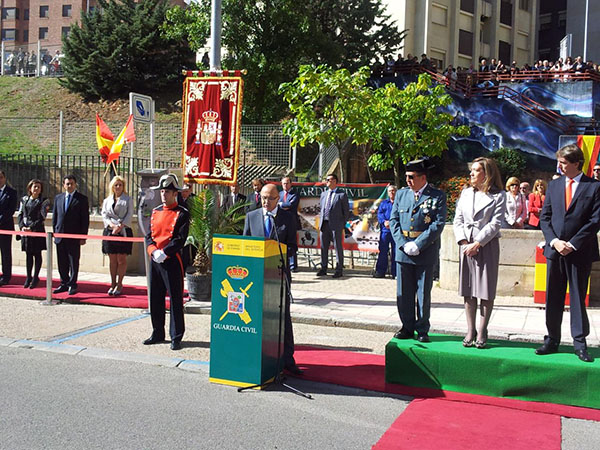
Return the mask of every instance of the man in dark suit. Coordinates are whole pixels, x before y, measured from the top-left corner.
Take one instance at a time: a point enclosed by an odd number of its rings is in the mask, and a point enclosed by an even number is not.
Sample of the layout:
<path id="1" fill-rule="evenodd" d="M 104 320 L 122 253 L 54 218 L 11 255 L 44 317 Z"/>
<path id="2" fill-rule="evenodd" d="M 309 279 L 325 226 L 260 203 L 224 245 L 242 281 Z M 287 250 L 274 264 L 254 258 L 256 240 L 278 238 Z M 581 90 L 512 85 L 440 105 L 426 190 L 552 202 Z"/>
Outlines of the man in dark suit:
<path id="1" fill-rule="evenodd" d="M 588 354 L 586 338 L 590 330 L 585 304 L 585 300 L 592 263 L 600 259 L 597 234 L 600 229 L 600 183 L 582 173 L 584 158 L 583 152 L 575 145 L 566 145 L 556 153 L 559 167 L 564 176 L 550 182 L 540 217 L 540 225 L 546 241 L 544 252 L 547 262 L 546 313 L 546 324 L 548 332 L 543 345 L 536 350 L 536 354 L 543 355 L 557 352 L 561 337 L 561 327 L 567 284 L 569 284 L 570 302 L 571 332 L 575 353 L 583 362 L 592 362 L 593 358 Z"/>
<path id="2" fill-rule="evenodd" d="M 253 192 L 249 196 L 248 200 L 249 204 L 246 208 L 246 212 L 252 211 L 258 209 L 262 208 L 261 197 L 261 189 L 265 184 L 265 180 L 257 178 L 252 180 L 251 185 L 252 183 Z"/>
<path id="3" fill-rule="evenodd" d="M 54 233 L 76 234 L 87 235 L 89 226 L 89 204 L 86 196 L 77 191 L 77 183 L 74 175 L 66 175 L 63 180 L 63 185 L 65 192 L 57 195 L 54 200 L 52 223 Z M 52 292 L 56 294 L 68 291 L 69 295 L 77 294 L 77 283 L 81 246 L 86 243 L 86 239 L 77 239 L 54 237 L 57 251 L 57 263 L 61 281 L 59 286 Z"/>
<path id="4" fill-rule="evenodd" d="M 17 206 L 17 195 L 16 190 L 8 186 L 5 172 L 0 169 L 0 229 L 5 230 L 14 230 L 14 221 L 13 216 Z M 12 243 L 12 235 L 0 235 L 0 246 L 2 270 L 2 275 L 0 279 L 0 286 L 8 284 L 12 275 L 12 253 L 11 249 Z"/>
<path id="5" fill-rule="evenodd" d="M 244 227 L 244 236 L 250 236 L 267 237 L 271 239 L 277 239 L 289 248 L 296 244 L 296 225 L 291 213 L 278 207 L 279 195 L 276 185 L 266 184 L 261 190 L 262 208 L 250 212 L 246 215 Z M 284 314 L 284 343 L 283 358 L 284 368 L 294 374 L 298 375 L 303 372 L 296 364 L 293 356 L 294 350 L 294 344 L 292 324 L 290 310 L 290 295 L 286 292 Z M 291 284 L 291 276 L 288 265 L 285 269 L 288 280 Z"/>
<path id="6" fill-rule="evenodd" d="M 336 255 L 336 267 L 333 278 L 338 278 L 343 276 L 343 262 L 344 258 L 343 249 L 344 229 L 349 216 L 349 202 L 346 193 L 337 188 L 338 180 L 337 175 L 333 174 L 329 174 L 326 178 L 326 182 L 328 189 L 321 194 L 320 201 L 320 217 L 321 263 L 321 269 L 317 272 L 317 276 L 323 276 L 327 275 L 328 260 L 328 253 L 330 244 L 333 239 Z"/>
<path id="7" fill-rule="evenodd" d="M 292 186 L 292 182 L 290 177 L 283 177 L 281 180 L 282 190 L 279 194 L 279 207 L 284 210 L 290 212 L 296 224 L 297 231 L 301 229 L 300 219 L 298 215 L 298 209 L 300 198 L 297 192 Z M 294 246 L 288 249 L 288 256 L 290 265 L 290 269 L 294 272 L 297 272 L 298 268 L 297 263 L 297 253 L 298 247 L 296 241 Z"/>
<path id="8" fill-rule="evenodd" d="M 237 183 L 230 185 L 230 195 L 225 196 L 222 203 L 221 207 L 224 212 L 228 210 L 234 206 L 234 205 L 246 203 L 246 196 L 240 193 L 239 192 L 239 185 Z"/>
<path id="9" fill-rule="evenodd" d="M 416 330 L 418 342 L 429 342 L 431 292 L 433 281 L 434 268 L 438 260 L 440 244 L 440 237 L 446 221 L 446 195 L 442 191 L 431 186 L 427 180 L 427 172 L 432 166 L 426 158 L 408 162 L 405 168 L 407 187 L 399 190 L 396 195 L 390 218 L 389 225 L 396 247 L 395 257 L 397 264 L 397 307 L 403 327 L 393 337 L 400 339 L 414 338 Z"/>

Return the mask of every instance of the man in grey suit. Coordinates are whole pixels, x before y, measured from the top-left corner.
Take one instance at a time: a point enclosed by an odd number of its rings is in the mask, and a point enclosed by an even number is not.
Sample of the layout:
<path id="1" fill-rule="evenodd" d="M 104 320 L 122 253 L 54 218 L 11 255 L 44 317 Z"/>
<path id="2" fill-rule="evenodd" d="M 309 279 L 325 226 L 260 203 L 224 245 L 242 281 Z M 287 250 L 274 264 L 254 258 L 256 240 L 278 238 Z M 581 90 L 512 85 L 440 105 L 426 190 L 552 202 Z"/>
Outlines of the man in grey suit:
<path id="1" fill-rule="evenodd" d="M 244 226 L 244 236 L 250 236 L 267 237 L 271 239 L 277 239 L 289 249 L 296 244 L 296 223 L 291 213 L 278 207 L 279 195 L 277 187 L 272 184 L 267 184 L 262 187 L 260 194 L 262 207 L 247 213 Z M 294 352 L 294 344 L 292 324 L 290 310 L 290 294 L 286 291 L 284 314 L 284 341 L 283 360 L 284 368 L 291 373 L 297 375 L 304 373 L 296 364 L 293 356 Z M 289 283 L 291 283 L 291 276 L 289 266 L 286 260 L 285 272 Z"/>
<path id="2" fill-rule="evenodd" d="M 333 278 L 339 278 L 343 276 L 343 261 L 344 257 L 343 250 L 344 228 L 349 217 L 349 202 L 347 196 L 344 192 L 337 188 L 338 182 L 338 177 L 334 174 L 330 174 L 326 177 L 326 181 L 328 189 L 322 193 L 320 199 L 320 220 L 321 260 L 321 269 L 317 272 L 317 276 L 323 276 L 327 275 L 328 260 L 328 252 L 331 241 L 333 240 L 336 254 L 336 267 Z"/>

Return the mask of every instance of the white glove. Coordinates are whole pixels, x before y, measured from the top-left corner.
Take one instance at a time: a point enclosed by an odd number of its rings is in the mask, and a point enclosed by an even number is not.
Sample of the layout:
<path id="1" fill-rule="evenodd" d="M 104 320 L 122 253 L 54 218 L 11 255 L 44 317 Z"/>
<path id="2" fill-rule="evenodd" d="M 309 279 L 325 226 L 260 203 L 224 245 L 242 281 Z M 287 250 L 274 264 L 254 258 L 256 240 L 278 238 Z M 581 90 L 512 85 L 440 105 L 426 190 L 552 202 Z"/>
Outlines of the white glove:
<path id="1" fill-rule="evenodd" d="M 414 241 L 410 241 L 405 244 L 404 244 L 403 248 L 405 253 L 410 256 L 416 256 L 420 254 L 420 251 L 418 247 Z"/>
<path id="2" fill-rule="evenodd" d="M 160 250 L 156 249 L 158 250 L 153 251 L 152 256 L 153 261 L 160 264 L 161 263 L 167 259 L 167 256 L 164 251 Z"/>

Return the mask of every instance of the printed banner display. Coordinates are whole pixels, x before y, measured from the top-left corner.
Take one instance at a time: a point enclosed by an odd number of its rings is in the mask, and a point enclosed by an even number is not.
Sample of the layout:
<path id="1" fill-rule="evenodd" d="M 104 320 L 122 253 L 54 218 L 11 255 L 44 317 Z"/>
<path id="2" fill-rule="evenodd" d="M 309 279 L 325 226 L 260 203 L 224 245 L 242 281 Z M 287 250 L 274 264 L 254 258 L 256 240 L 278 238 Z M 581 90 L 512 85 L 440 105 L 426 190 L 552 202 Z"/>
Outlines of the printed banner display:
<path id="1" fill-rule="evenodd" d="M 196 183 L 230 185 L 236 182 L 239 154 L 243 89 L 243 81 L 241 77 L 187 77 L 184 83 L 183 106 L 184 110 L 183 153 L 184 181 Z"/>
<path id="2" fill-rule="evenodd" d="M 370 251 L 378 251 L 380 230 L 377 218 L 377 209 L 382 200 L 387 199 L 387 184 L 338 184 L 336 188 L 345 192 L 349 200 L 350 208 L 350 216 L 344 231 L 344 248 L 349 250 Z M 320 194 L 328 188 L 321 183 L 294 183 L 294 188 L 299 194 L 300 200 L 298 210 L 301 226 L 297 234 L 297 242 L 299 247 L 308 248 L 320 248 L 319 232 Z"/>

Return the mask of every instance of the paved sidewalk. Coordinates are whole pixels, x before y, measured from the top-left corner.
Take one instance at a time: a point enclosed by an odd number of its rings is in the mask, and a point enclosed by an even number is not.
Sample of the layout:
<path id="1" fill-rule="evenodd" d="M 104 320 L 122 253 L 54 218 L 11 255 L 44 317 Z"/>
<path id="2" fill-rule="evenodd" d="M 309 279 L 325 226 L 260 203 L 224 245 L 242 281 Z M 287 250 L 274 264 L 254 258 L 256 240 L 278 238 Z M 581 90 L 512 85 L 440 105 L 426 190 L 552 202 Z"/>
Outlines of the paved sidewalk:
<path id="1" fill-rule="evenodd" d="M 292 307 L 292 315 L 294 323 L 300 323 L 394 332 L 400 327 L 395 298 L 396 288 L 396 281 L 390 278 L 382 279 L 371 278 L 369 269 L 359 270 L 346 270 L 344 278 L 334 279 L 330 276 L 317 278 L 314 270 L 302 269 L 293 275 L 292 291 L 294 299 Z M 535 342 L 541 342 L 545 333 L 545 308 L 533 303 L 533 297 L 497 297 L 489 328 L 490 338 Z M 466 334 L 466 323 L 462 299 L 455 291 L 446 291 L 435 286 L 432 293 L 431 332 L 437 333 Z M 600 346 L 600 309 L 588 309 L 591 330 L 587 343 L 592 346 Z M 186 312 L 208 314 L 210 310 L 210 305 L 190 301 L 186 306 Z M 105 282 L 109 279 L 108 275 L 80 272 L 79 276 L 80 280 Z M 568 310 L 563 317 L 563 343 L 571 345 Z M 145 286 L 147 280 L 142 276 L 127 276 L 124 284 Z M 12 271 L 16 274 L 24 274 L 24 267 L 15 267 Z M 58 278 L 58 273 L 54 273 L 54 279 Z"/>

